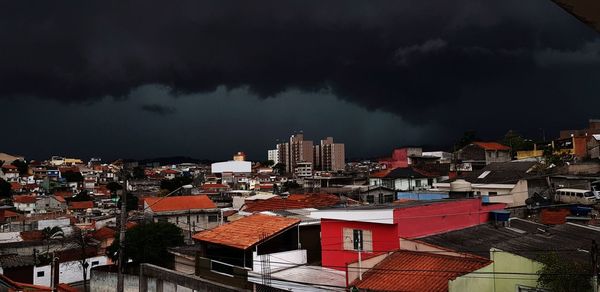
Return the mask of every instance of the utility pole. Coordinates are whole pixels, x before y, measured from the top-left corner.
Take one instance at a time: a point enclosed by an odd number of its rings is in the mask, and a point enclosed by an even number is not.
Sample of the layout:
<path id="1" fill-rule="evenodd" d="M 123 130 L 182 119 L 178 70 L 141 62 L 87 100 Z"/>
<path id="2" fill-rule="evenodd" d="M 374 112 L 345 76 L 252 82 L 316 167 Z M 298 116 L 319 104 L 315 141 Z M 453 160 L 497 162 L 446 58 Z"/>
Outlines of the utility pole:
<path id="1" fill-rule="evenodd" d="M 125 165 L 123 165 L 122 174 L 122 180 L 123 178 L 122 186 L 121 203 L 120 226 L 119 244 L 118 273 L 117 292 L 124 292 L 124 278 L 125 258 L 124 254 L 125 248 L 125 244 L 126 222 L 127 218 L 126 205 L 127 183 L 125 168 Z"/>
<path id="2" fill-rule="evenodd" d="M 597 244 L 595 240 L 592 240 L 592 247 L 590 255 L 591 255 L 592 267 L 592 274 L 593 272 L 592 279 L 592 287 L 594 292 L 598 292 L 598 267 L 597 258 L 598 248 Z"/>

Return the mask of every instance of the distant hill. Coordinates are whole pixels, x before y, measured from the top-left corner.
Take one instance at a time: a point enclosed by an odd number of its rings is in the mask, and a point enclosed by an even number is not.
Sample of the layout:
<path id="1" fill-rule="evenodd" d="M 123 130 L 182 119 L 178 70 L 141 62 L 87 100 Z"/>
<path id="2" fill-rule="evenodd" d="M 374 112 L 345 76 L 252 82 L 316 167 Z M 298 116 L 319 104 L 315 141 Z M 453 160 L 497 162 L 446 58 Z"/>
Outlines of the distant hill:
<path id="1" fill-rule="evenodd" d="M 124 161 L 137 161 L 141 165 L 151 164 L 154 163 L 158 163 L 161 165 L 169 165 L 185 163 L 205 164 L 209 164 L 215 161 L 204 159 L 197 159 L 189 157 L 183 156 L 174 156 L 172 157 L 164 157 L 144 159 L 140 160 L 127 159 Z"/>

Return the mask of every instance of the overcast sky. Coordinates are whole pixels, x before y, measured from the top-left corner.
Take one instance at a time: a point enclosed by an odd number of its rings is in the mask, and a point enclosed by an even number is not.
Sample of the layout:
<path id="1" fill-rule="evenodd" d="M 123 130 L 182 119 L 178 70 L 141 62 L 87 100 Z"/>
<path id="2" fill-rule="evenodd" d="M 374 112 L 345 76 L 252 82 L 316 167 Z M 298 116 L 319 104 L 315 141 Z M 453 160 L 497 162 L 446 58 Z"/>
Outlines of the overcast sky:
<path id="1" fill-rule="evenodd" d="M 415 0 L 371 1 L 271 1 L 46 1 L 32 5 L 19 0 L 5 3 L 0 11 L 0 103 L 5 133 L 0 140 L 0 151 L 36 158 L 58 155 L 140 158 L 179 155 L 222 160 L 236 151 L 246 151 L 252 160 L 266 159 L 266 150 L 295 131 L 303 130 L 308 138 L 317 140 L 329 135 L 346 144 L 347 157 L 385 156 L 394 146 L 411 145 L 449 146 L 466 130 L 472 129 L 492 140 L 512 128 L 537 138 L 542 127 L 550 137 L 563 128 L 584 128 L 588 118 L 600 118 L 600 36 L 550 1 Z"/>

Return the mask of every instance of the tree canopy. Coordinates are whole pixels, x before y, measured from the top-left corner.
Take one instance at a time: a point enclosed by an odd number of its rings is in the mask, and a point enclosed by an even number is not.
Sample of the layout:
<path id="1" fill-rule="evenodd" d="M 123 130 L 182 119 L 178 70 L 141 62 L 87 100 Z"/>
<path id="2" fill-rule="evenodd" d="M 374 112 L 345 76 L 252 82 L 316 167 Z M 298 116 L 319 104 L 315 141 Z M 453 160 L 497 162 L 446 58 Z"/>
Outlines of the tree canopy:
<path id="1" fill-rule="evenodd" d="M 68 182 L 82 182 L 84 179 L 81 173 L 80 172 L 68 171 L 67 171 L 62 174 L 62 175 L 66 180 Z"/>
<path id="2" fill-rule="evenodd" d="M 139 205 L 139 198 L 133 194 L 131 193 L 127 193 L 126 200 L 126 210 L 128 211 L 137 210 Z M 117 204 L 117 206 L 120 210 L 121 206 L 121 201 L 119 200 Z"/>
<path id="3" fill-rule="evenodd" d="M 18 170 L 20 175 L 27 175 L 29 171 L 29 165 L 26 161 L 18 160 L 14 160 L 11 164 L 16 167 L 17 167 Z"/>
<path id="4" fill-rule="evenodd" d="M 134 264 L 148 263 L 165 267 L 169 265 L 172 260 L 172 256 L 166 249 L 184 244 L 184 238 L 181 229 L 172 223 L 162 222 L 151 222 L 149 223 L 141 224 L 134 227 L 126 232 L 125 249 L 125 259 L 132 260 Z M 107 255 L 115 262 L 118 258 L 119 240 L 115 239 L 112 244 L 107 250 Z"/>
<path id="5" fill-rule="evenodd" d="M 580 264 L 558 256 L 556 253 L 551 253 L 544 256 L 541 260 L 544 264 L 543 268 L 538 273 L 538 285 L 553 292 L 559 292 L 580 291 L 578 292 L 592 291 L 591 280 L 591 266 Z"/>
<path id="6" fill-rule="evenodd" d="M 11 184 L 9 183 L 5 180 L 1 178 L 0 179 L 0 197 L 6 198 L 11 196 Z"/>
<path id="7" fill-rule="evenodd" d="M 176 177 L 173 179 L 169 180 L 167 179 L 161 180 L 161 184 L 159 188 L 169 190 L 167 191 L 172 192 L 177 189 L 183 186 L 184 185 L 191 184 L 193 179 L 189 177 L 185 177 L 181 176 L 183 177 Z"/>
<path id="8" fill-rule="evenodd" d="M 76 202 L 87 201 L 93 201 L 93 199 L 90 195 L 87 190 L 82 190 L 82 191 L 75 195 L 68 200 Z"/>

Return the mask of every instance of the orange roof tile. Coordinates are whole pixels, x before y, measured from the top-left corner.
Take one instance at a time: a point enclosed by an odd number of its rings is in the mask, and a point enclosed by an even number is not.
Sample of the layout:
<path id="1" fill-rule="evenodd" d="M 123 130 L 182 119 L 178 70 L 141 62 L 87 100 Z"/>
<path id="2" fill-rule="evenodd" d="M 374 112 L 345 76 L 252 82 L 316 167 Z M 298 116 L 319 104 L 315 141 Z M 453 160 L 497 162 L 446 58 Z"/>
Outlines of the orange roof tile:
<path id="1" fill-rule="evenodd" d="M 25 241 L 39 241 L 44 239 L 44 235 L 43 231 L 39 230 L 32 230 L 30 231 L 24 231 L 20 232 L 20 234 L 21 238 Z"/>
<path id="2" fill-rule="evenodd" d="M 106 227 L 102 227 L 94 232 L 92 235 L 93 238 L 99 240 L 104 240 L 112 238 L 115 238 L 116 231 L 110 228 Z"/>
<path id="3" fill-rule="evenodd" d="M 17 203 L 28 204 L 35 203 L 37 200 L 35 196 L 31 195 L 15 195 L 17 196 L 13 196 L 13 202 Z"/>
<path id="4" fill-rule="evenodd" d="M 70 202 L 69 207 L 71 209 L 86 209 L 93 208 L 94 206 L 94 202 L 92 201 L 82 201 L 78 202 L 74 201 L 75 202 Z"/>
<path id="5" fill-rule="evenodd" d="M 212 209 L 217 207 L 211 199 L 205 195 L 195 195 L 193 196 L 186 196 L 164 197 L 148 197 L 144 198 L 145 203 L 149 206 L 152 211 L 157 212 L 177 211 L 181 210 L 202 209 Z"/>
<path id="6" fill-rule="evenodd" d="M 58 201 L 62 203 L 66 203 L 66 200 L 64 199 L 65 198 L 59 195 L 55 195 L 54 198 Z"/>
<path id="7" fill-rule="evenodd" d="M 293 226 L 299 224 L 300 220 L 296 219 L 277 216 L 272 216 L 260 214 L 255 214 L 218 227 L 210 230 L 203 231 L 194 235 L 193 238 L 198 240 L 245 250 L 268 238 L 273 236 Z"/>
<path id="8" fill-rule="evenodd" d="M 206 190 L 207 189 L 216 189 L 225 188 L 229 188 L 229 186 L 224 184 L 205 184 L 201 186 L 201 188 Z"/>
<path id="9" fill-rule="evenodd" d="M 363 275 L 363 280 L 358 280 L 351 284 L 360 289 L 376 291 L 448 291 L 448 282 L 459 276 L 463 275 L 487 266 L 490 262 L 488 259 L 465 257 L 452 256 L 422 252 L 406 251 L 396 251 Z"/>
<path id="10" fill-rule="evenodd" d="M 512 149 L 509 147 L 496 142 L 474 142 L 473 144 L 477 145 L 486 150 L 493 150 L 506 151 Z"/>
<path id="11" fill-rule="evenodd" d="M 20 190 L 24 187 L 19 183 L 17 182 L 11 182 L 10 185 L 11 185 L 11 189 L 14 190 Z"/>
<path id="12" fill-rule="evenodd" d="M 371 178 L 385 178 L 393 169 L 394 168 L 390 168 L 382 170 L 373 173 L 368 176 Z"/>
<path id="13" fill-rule="evenodd" d="M 265 200 L 258 200 L 247 202 L 244 211 L 249 212 L 257 212 L 279 210 L 310 208 L 320 208 L 334 206 L 340 203 L 340 200 L 338 196 L 330 194 L 291 194 L 286 200 L 279 197 L 275 197 Z"/>

